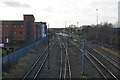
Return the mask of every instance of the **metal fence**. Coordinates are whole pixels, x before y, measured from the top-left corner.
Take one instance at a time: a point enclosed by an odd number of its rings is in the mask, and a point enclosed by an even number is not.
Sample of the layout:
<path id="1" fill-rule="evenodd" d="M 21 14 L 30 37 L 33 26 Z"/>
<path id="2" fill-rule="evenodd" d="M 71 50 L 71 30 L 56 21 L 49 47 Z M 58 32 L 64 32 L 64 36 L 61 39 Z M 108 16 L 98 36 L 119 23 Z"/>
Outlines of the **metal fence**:
<path id="1" fill-rule="evenodd" d="M 2 64 L 9 64 L 14 62 L 18 60 L 19 58 L 24 56 L 28 53 L 33 49 L 39 46 L 40 44 L 41 43 L 48 39 L 49 38 L 44 38 L 31 44 L 30 45 L 20 49 L 14 52 L 10 53 L 7 55 L 1 58 L 0 59 L 1 61 L 2 59 Z"/>

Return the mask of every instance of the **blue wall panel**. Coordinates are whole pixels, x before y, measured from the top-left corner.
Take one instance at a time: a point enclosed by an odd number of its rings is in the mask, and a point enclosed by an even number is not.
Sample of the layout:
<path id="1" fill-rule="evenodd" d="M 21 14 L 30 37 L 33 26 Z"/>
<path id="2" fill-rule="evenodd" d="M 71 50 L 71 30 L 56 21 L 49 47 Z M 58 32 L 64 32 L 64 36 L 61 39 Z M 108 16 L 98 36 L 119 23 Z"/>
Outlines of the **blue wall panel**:
<path id="1" fill-rule="evenodd" d="M 42 38 L 44 38 L 44 34 L 45 32 L 44 33 L 45 29 L 44 31 L 45 26 L 46 25 L 42 24 Z"/>

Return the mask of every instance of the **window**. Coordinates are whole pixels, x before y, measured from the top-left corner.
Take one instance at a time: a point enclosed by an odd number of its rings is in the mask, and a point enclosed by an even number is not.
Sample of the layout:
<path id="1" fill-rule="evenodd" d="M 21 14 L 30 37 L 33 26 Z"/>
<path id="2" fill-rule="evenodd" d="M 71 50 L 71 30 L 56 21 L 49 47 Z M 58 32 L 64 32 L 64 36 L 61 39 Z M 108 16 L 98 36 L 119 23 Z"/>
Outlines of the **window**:
<path id="1" fill-rule="evenodd" d="M 16 40 L 16 38 L 13 39 Z"/>
<path id="2" fill-rule="evenodd" d="M 9 37 L 5 37 L 6 43 L 9 43 Z"/>
<path id="3" fill-rule="evenodd" d="M 17 34 L 16 30 L 14 33 L 15 34 Z"/>
<path id="4" fill-rule="evenodd" d="M 0 28 L 2 28 L 2 25 L 0 25 Z"/>
<path id="5" fill-rule="evenodd" d="M 8 31 L 5 33 L 8 34 Z"/>
<path id="6" fill-rule="evenodd" d="M 22 34 L 22 31 L 18 32 L 21 34 Z"/>
<path id="7" fill-rule="evenodd" d="M 8 28 L 8 25 L 6 25 L 6 28 Z"/>
<path id="8" fill-rule="evenodd" d="M 20 39 L 21 40 L 22 40 L 21 36 Z"/>
<path id="9" fill-rule="evenodd" d="M 18 28 L 16 27 L 18 26 L 14 25 L 15 28 Z"/>
<path id="10" fill-rule="evenodd" d="M 22 25 L 19 27 L 22 28 L 24 26 Z"/>

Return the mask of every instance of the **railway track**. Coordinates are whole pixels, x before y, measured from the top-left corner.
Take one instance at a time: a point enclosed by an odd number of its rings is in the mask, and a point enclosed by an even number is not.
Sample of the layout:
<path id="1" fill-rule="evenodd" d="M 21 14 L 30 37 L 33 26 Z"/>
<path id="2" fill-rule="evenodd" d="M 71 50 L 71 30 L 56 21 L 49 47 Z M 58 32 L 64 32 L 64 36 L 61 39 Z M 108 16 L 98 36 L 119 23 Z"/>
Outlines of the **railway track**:
<path id="1" fill-rule="evenodd" d="M 93 50 L 100 55 L 105 58 L 106 58 L 107 62 L 108 61 L 113 65 L 119 69 L 120 69 L 120 63 L 118 61 L 111 57 L 103 55 L 95 49 L 91 49 Z"/>
<path id="2" fill-rule="evenodd" d="M 50 47 L 47 47 L 43 52 L 36 60 L 32 66 L 30 68 L 28 72 L 24 75 L 23 80 L 27 79 L 28 78 L 32 78 L 33 80 L 37 79 L 37 78 L 41 71 L 49 55 L 48 48 Z M 56 42 L 52 42 L 48 45 L 51 46 L 50 49 L 51 51 L 51 49 L 55 43 Z"/>
<path id="3" fill-rule="evenodd" d="M 105 59 L 111 63 L 111 64 L 119 69 L 120 69 L 120 66 L 119 59 L 117 60 L 111 57 L 112 56 L 105 55 L 101 53 L 95 49 L 90 48 L 86 42 L 86 47 L 98 54 L 105 58 L 107 58 Z M 83 42 L 81 41 L 79 41 L 79 42 L 76 40 L 77 43 L 80 44 Z"/>
<path id="4" fill-rule="evenodd" d="M 71 74 L 70 61 L 68 57 L 68 51 L 67 47 L 63 41 L 61 40 L 60 46 L 61 50 L 61 62 L 60 75 L 59 80 L 63 80 L 64 78 L 64 80 L 69 79 L 71 80 Z"/>
<path id="5" fill-rule="evenodd" d="M 91 53 L 92 52 L 87 49 L 86 52 L 85 56 L 87 57 L 85 58 L 89 58 L 88 59 L 95 67 L 98 71 L 103 77 L 103 78 L 107 79 L 108 78 L 112 78 L 118 80 L 120 79 L 118 78 L 120 77 L 116 76 L 117 75 L 112 73 L 115 73 L 113 71 L 111 72 L 112 71 L 108 69 L 98 58 L 97 56 L 97 59 L 95 54 L 95 56 Z M 81 51 L 83 50 L 79 48 L 83 47 L 80 45 L 82 44 L 79 44 L 75 42 L 76 43 L 70 42 L 75 46 Z M 110 64 L 111 64 L 111 63 L 110 62 Z M 114 67 L 115 67 L 115 66 L 114 65 Z"/>
<path id="6" fill-rule="evenodd" d="M 110 72 L 114 72 L 113 73 L 116 77 L 117 75 L 116 79 L 118 76 L 118 79 L 120 75 L 118 73 L 119 69 L 120 71 L 120 67 L 119 62 L 118 64 L 115 60 L 115 62 L 111 61 L 111 59 L 101 53 L 96 50 L 91 48 L 86 45 L 86 48 L 89 53 L 90 51 L 92 56 L 93 54 L 97 59 L 103 63 Z M 80 42 L 77 44 L 82 44 Z M 101 58 L 102 58 L 102 59 L 101 60 Z M 112 57 L 112 59 L 113 59 L 113 58 Z M 109 66 L 108 67 L 108 65 L 109 65 Z"/>

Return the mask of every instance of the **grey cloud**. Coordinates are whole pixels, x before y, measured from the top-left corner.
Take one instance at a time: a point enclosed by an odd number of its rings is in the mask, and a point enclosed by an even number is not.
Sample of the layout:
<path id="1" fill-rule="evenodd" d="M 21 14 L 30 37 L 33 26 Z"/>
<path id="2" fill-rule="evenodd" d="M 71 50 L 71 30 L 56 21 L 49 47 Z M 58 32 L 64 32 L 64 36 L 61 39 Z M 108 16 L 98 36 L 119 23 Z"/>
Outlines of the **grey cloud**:
<path id="1" fill-rule="evenodd" d="M 8 2 L 3 2 L 3 4 L 7 5 L 5 6 L 16 7 L 22 7 L 27 8 L 32 7 L 30 5 L 23 3 L 25 4 L 18 3 L 20 2 L 12 1 L 6 1 Z"/>
<path id="2" fill-rule="evenodd" d="M 53 13 L 53 8 L 51 7 L 47 7 L 49 8 L 44 8 L 43 11 L 51 13 L 52 11 Z"/>
<path id="3" fill-rule="evenodd" d="M 107 17 L 103 17 L 101 18 L 110 19 L 117 19 L 117 17 L 109 16 L 105 16 Z"/>
<path id="4" fill-rule="evenodd" d="M 92 6 L 102 7 L 105 8 L 109 6 L 109 7 L 113 7 L 117 5 L 117 1 L 113 1 L 107 0 L 104 1 L 102 0 L 98 1 L 96 1 L 92 2 Z"/>

